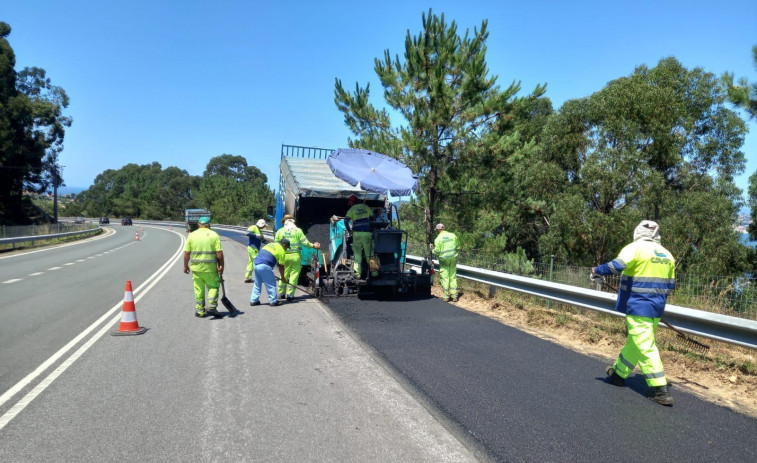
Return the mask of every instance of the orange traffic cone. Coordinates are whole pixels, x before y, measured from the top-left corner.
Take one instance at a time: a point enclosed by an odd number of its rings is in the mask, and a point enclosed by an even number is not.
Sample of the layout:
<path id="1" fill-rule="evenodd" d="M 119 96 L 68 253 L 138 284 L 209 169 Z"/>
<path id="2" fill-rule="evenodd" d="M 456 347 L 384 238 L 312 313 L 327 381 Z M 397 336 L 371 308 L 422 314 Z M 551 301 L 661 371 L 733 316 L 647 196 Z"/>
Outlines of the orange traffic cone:
<path id="1" fill-rule="evenodd" d="M 139 232 L 136 232 L 135 237 L 135 241 L 139 241 L 140 240 L 139 236 Z"/>
<path id="2" fill-rule="evenodd" d="M 127 280 L 125 288 L 125 292 L 122 313 L 122 317 L 118 331 L 111 332 L 112 335 L 135 335 L 142 334 L 147 331 L 146 327 L 140 327 L 137 320 L 133 295 L 131 281 Z"/>

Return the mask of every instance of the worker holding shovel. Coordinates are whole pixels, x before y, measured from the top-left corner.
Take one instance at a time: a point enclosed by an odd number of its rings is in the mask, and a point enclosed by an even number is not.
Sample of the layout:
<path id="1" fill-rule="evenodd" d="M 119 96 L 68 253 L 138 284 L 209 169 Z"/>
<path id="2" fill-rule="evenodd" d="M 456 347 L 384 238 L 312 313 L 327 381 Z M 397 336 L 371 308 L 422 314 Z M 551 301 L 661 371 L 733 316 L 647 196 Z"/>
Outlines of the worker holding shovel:
<path id="1" fill-rule="evenodd" d="M 198 229 L 190 233 L 187 239 L 184 250 L 184 274 L 192 274 L 195 299 L 195 316 L 201 318 L 210 315 L 217 317 L 221 316 L 217 311 L 219 287 L 224 268 L 224 258 L 219 235 L 210 229 L 210 217 L 200 217 L 198 221 Z M 207 311 L 205 304 L 205 290 L 207 286 Z"/>

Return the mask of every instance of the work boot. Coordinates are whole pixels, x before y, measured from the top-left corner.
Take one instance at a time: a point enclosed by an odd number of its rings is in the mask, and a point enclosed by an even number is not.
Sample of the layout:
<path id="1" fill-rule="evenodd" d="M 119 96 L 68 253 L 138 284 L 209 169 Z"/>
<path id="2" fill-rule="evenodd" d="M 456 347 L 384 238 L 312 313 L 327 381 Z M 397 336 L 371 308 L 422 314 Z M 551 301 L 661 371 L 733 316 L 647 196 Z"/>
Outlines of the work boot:
<path id="1" fill-rule="evenodd" d="M 254 281 L 250 278 L 245 278 L 244 281 L 244 283 L 251 283 Z"/>
<path id="2" fill-rule="evenodd" d="M 286 301 L 289 302 L 295 301 L 294 300 L 294 296 L 291 296 L 287 295 L 286 297 Z"/>
<path id="3" fill-rule="evenodd" d="M 662 405 L 669 406 L 673 406 L 673 398 L 669 391 L 668 385 L 664 385 L 662 386 L 652 386 L 648 388 L 646 395 L 647 398 Z"/>
<path id="4" fill-rule="evenodd" d="M 445 302 L 450 302 L 452 298 L 450 296 L 447 296 L 443 297 L 443 299 Z"/>
<path id="5" fill-rule="evenodd" d="M 195 317 L 200 318 L 205 318 L 206 316 L 207 315 L 203 312 L 195 312 Z"/>
<path id="6" fill-rule="evenodd" d="M 271 303 L 270 302 L 270 306 L 275 306 L 273 307 L 283 305 L 283 302 L 279 300 L 275 301 L 277 302 Z"/>
<path id="7" fill-rule="evenodd" d="M 250 304 L 250 306 L 256 306 L 260 305 L 260 301 L 251 301 Z"/>
<path id="8" fill-rule="evenodd" d="M 621 377 L 615 372 L 614 367 L 611 365 L 606 367 L 606 372 L 608 376 L 607 382 L 616 386 L 623 387 L 625 386 L 625 379 Z"/>
<path id="9" fill-rule="evenodd" d="M 452 302 L 458 302 L 459 298 L 456 294 L 455 296 L 452 297 Z"/>
<path id="10" fill-rule="evenodd" d="M 212 309 L 206 310 L 206 315 L 209 315 L 214 317 L 215 318 L 220 318 L 223 316 L 214 308 Z"/>

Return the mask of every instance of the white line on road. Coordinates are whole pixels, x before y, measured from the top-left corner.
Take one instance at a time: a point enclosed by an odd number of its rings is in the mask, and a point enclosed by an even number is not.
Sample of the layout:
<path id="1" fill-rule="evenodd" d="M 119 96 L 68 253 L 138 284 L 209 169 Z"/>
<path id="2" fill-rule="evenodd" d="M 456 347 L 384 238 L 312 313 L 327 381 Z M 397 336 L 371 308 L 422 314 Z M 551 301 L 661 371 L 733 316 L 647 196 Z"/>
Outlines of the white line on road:
<path id="1" fill-rule="evenodd" d="M 85 352 L 117 321 L 122 317 L 120 313 L 107 322 L 98 332 L 35 387 L 0 418 L 0 431 L 19 413 Z M 0 407 L 14 395 L 20 391 L 35 379 L 70 350 L 99 325 L 121 307 L 121 302 L 109 310 L 101 317 L 23 379 L 0 396 Z M 140 286 L 132 291 L 139 295 L 134 298 L 134 302 L 138 302 L 169 270 L 177 261 L 178 257 L 183 253 L 184 244 L 186 239 L 184 235 L 175 232 L 181 239 L 181 244 L 176 253 Z"/>
<path id="2" fill-rule="evenodd" d="M 51 271 L 57 270 L 63 268 L 61 267 L 53 267 L 46 270 Z"/>
<path id="3" fill-rule="evenodd" d="M 44 274 L 44 272 L 37 272 L 29 274 L 29 276 L 35 276 Z"/>
<path id="4" fill-rule="evenodd" d="M 8 284 L 20 281 L 23 279 L 11 279 L 3 282 L 4 284 Z"/>

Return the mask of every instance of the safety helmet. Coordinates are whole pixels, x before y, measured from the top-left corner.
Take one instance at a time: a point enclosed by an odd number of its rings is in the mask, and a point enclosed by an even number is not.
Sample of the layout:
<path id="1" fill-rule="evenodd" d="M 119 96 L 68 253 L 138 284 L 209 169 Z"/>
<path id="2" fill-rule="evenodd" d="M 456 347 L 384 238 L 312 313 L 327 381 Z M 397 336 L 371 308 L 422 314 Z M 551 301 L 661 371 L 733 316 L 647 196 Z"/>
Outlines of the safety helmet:
<path id="1" fill-rule="evenodd" d="M 263 228 L 267 227 L 267 224 L 265 220 L 263 219 L 261 219 L 257 221 L 256 226 L 259 228 Z"/>
<path id="2" fill-rule="evenodd" d="M 444 230 L 445 228 L 443 224 L 444 223 L 438 223 L 435 228 L 437 230 Z"/>
<path id="3" fill-rule="evenodd" d="M 205 216 L 198 218 L 198 224 L 209 224 L 210 222 L 210 217 Z"/>

